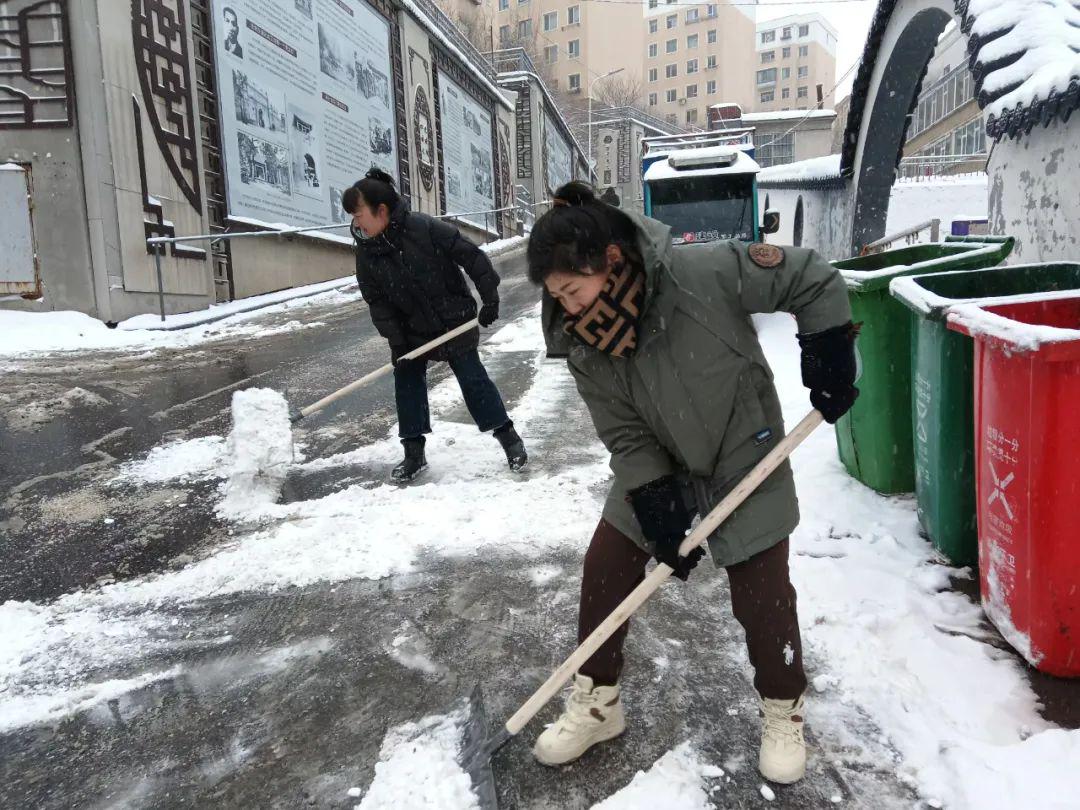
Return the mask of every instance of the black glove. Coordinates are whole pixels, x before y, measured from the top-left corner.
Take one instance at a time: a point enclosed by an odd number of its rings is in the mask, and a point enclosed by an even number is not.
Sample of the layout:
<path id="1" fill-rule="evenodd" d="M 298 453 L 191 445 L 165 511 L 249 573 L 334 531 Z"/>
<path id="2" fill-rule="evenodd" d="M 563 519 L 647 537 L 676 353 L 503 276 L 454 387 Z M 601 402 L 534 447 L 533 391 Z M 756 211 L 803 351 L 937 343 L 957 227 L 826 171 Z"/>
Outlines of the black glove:
<path id="1" fill-rule="evenodd" d="M 797 335 L 802 352 L 801 367 L 803 385 L 810 389 L 810 400 L 814 407 L 821 412 L 827 422 L 833 424 L 851 408 L 860 392 L 854 386 L 856 375 L 856 363 L 854 347 L 858 328 L 849 322 L 844 325 L 809 334 Z"/>
<path id="2" fill-rule="evenodd" d="M 483 327 L 488 327 L 499 318 L 499 300 L 494 300 L 483 304 L 480 309 L 478 315 L 479 324 Z"/>
<path id="3" fill-rule="evenodd" d="M 636 516 L 646 539 L 655 545 L 654 555 L 658 562 L 665 563 L 673 569 L 676 576 L 686 582 L 690 572 L 704 555 L 704 549 L 700 546 L 689 552 L 686 557 L 679 557 L 678 550 L 690 528 L 692 518 L 686 507 L 676 478 L 672 475 L 667 475 L 646 484 L 628 493 Z"/>
<path id="4" fill-rule="evenodd" d="M 413 359 L 402 360 L 401 357 L 412 350 L 407 344 L 390 344 L 391 356 L 391 361 L 395 367 L 400 367 L 415 361 Z"/>

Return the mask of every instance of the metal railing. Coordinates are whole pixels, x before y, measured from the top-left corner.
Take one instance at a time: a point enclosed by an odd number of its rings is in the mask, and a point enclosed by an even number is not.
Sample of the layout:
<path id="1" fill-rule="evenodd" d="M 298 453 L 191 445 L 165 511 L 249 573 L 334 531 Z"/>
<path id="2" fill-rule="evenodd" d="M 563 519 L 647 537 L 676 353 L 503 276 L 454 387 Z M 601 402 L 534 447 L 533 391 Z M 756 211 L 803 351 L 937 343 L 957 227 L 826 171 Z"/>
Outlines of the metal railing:
<path id="1" fill-rule="evenodd" d="M 929 231 L 929 242 L 939 242 L 940 228 L 940 219 L 934 218 L 923 222 L 889 235 L 870 243 L 863 247 L 860 256 L 884 251 L 892 247 L 893 243 L 904 239 L 904 245 L 911 245 L 923 242 L 920 237 L 924 232 Z"/>
<path id="2" fill-rule="evenodd" d="M 910 179 L 929 179 L 944 175 L 949 175 L 963 173 L 975 173 L 985 171 L 986 163 L 989 156 L 985 153 L 963 155 L 938 155 L 934 156 L 918 155 L 901 158 L 898 167 L 898 176 Z"/>

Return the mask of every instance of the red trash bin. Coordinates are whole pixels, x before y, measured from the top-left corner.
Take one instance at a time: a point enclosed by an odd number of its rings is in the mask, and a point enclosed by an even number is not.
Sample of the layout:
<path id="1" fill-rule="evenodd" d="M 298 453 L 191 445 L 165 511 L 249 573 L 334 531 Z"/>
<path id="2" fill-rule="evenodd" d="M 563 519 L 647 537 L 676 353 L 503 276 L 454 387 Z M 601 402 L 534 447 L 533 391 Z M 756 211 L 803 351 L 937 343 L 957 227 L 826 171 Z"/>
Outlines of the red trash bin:
<path id="1" fill-rule="evenodd" d="M 994 306 L 959 305 L 948 317 L 950 328 L 975 338 L 974 365 L 977 511 L 981 597 L 984 610 L 1006 639 L 1033 667 L 1055 676 L 1080 677 L 1080 471 L 1080 296 Z"/>

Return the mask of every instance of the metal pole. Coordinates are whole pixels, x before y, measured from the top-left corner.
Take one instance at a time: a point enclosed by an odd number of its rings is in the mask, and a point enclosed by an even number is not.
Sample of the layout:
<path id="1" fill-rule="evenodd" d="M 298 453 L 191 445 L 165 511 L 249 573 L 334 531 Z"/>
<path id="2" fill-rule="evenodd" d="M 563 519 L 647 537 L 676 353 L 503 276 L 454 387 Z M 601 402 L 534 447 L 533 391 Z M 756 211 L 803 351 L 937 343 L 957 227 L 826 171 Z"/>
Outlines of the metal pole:
<path id="1" fill-rule="evenodd" d="M 156 245 L 154 252 L 157 279 L 159 306 L 160 317 L 162 322 L 166 321 L 165 310 L 163 280 L 163 276 L 161 262 L 161 254 L 165 247 Z"/>

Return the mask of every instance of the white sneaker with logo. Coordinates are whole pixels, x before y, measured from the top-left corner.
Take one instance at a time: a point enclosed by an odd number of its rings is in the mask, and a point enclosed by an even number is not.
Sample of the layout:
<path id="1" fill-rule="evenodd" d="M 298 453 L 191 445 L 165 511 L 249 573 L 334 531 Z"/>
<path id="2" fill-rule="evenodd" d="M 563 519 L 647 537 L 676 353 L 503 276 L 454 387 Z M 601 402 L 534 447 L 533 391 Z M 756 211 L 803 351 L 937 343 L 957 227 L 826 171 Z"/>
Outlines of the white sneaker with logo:
<path id="1" fill-rule="evenodd" d="M 591 678 L 577 673 L 572 692 L 567 701 L 564 713 L 539 736 L 533 750 L 534 755 L 541 764 L 552 766 L 565 764 L 578 758 L 593 745 L 619 736 L 625 729 L 625 719 L 618 686 L 594 686 Z"/>
<path id="2" fill-rule="evenodd" d="M 803 778 L 806 764 L 806 746 L 803 734 L 804 696 L 793 701 L 787 700 L 762 699 L 761 708 L 763 719 L 761 742 L 759 757 L 759 770 L 767 780 L 781 784 L 791 784 Z"/>

